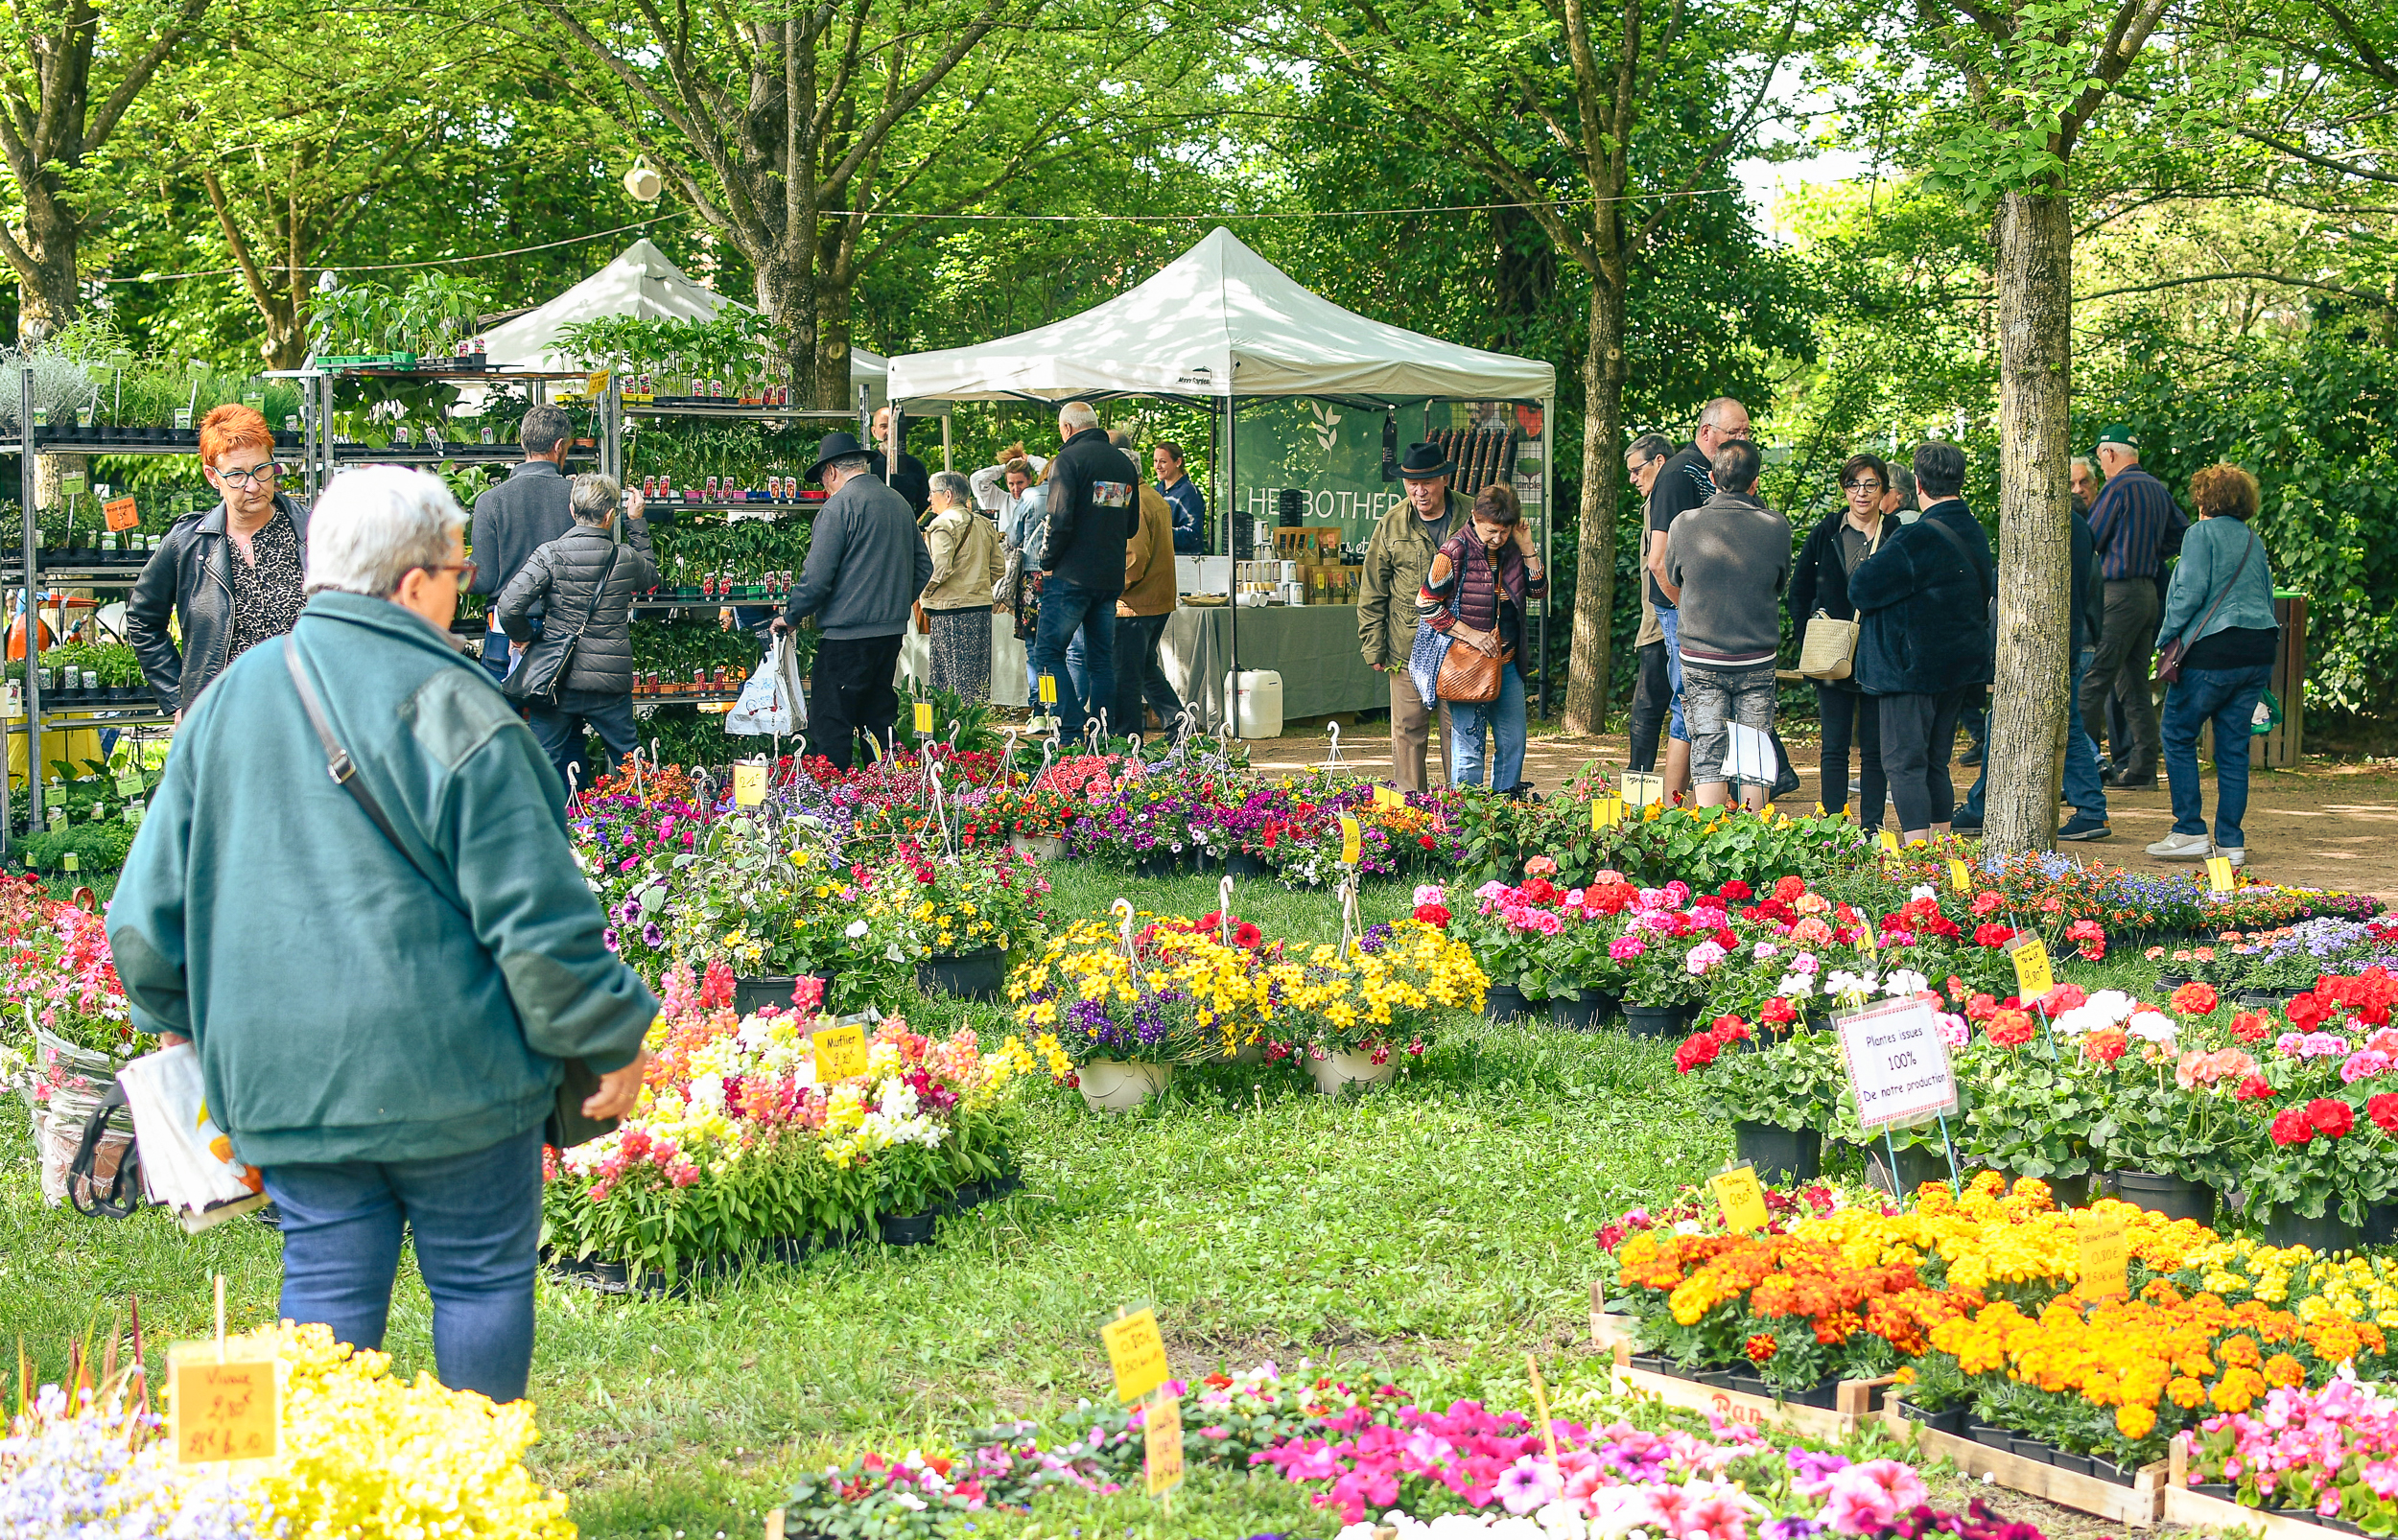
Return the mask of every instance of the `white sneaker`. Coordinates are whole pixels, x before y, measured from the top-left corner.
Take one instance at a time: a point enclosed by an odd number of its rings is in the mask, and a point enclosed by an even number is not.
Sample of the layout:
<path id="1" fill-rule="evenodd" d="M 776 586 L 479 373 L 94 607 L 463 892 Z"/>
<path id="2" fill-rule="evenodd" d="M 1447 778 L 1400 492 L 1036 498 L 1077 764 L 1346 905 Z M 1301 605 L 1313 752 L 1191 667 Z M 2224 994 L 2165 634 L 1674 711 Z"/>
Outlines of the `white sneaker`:
<path id="1" fill-rule="evenodd" d="M 2166 838 L 2145 847 L 2149 855 L 2164 859 L 2192 860 L 2202 860 L 2215 853 L 2210 838 L 2204 834 L 2189 835 L 2170 833 Z"/>
<path id="2" fill-rule="evenodd" d="M 2245 848 L 2231 848 L 2218 847 L 2213 853 L 2226 859 L 2234 869 L 2245 867 Z"/>

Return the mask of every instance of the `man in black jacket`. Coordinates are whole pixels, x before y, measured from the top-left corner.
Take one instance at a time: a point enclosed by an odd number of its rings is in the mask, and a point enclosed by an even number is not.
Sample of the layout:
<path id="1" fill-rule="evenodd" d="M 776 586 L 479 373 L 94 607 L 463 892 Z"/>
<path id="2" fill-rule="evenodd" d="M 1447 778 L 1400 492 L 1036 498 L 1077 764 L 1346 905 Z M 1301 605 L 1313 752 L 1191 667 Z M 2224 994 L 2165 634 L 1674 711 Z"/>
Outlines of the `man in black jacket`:
<path id="1" fill-rule="evenodd" d="M 892 451 L 893 408 L 887 406 L 878 410 L 873 420 L 873 436 L 880 447 L 870 456 L 869 471 L 906 502 L 914 517 L 921 520 L 929 505 L 929 477 L 925 464 L 900 445 L 894 457 Z"/>
<path id="2" fill-rule="evenodd" d="M 570 504 L 574 528 L 532 552 L 493 606 L 492 617 L 513 644 L 531 642 L 531 611 L 545 605 L 555 625 L 574 634 L 574 650 L 552 705 L 531 705 L 527 712 L 528 723 L 563 781 L 580 756 L 586 726 L 602 739 L 610 768 L 639 746 L 633 710 L 629 611 L 634 595 L 658 585 L 659 574 L 639 492 L 626 496 L 612 478 L 583 474 L 571 482 Z M 627 516 L 626 543 L 619 548 L 611 530 L 621 502 Z"/>
<path id="3" fill-rule="evenodd" d="M 520 425 L 519 439 L 527 456 L 505 482 L 479 495 L 473 507 L 468 545 L 478 567 L 470 592 L 493 595 L 503 594 L 536 549 L 567 533 L 576 524 L 570 510 L 570 489 L 562 468 L 573 435 L 572 418 L 563 408 L 544 403 L 529 408 Z M 481 661 L 495 682 L 505 680 L 510 669 L 512 648 L 494 613 L 488 617 Z M 545 609 L 537 601 L 529 612 L 530 641 L 541 636 Z"/>
<path id="4" fill-rule="evenodd" d="M 1140 473 L 1128 455 L 1109 444 L 1089 403 L 1071 402 L 1061 408 L 1059 421 L 1064 446 L 1048 468 L 1047 523 L 1040 562 L 1045 577 L 1033 653 L 1034 676 L 1055 679 L 1064 731 L 1075 734 L 1115 699 L 1114 622 L 1116 605 L 1124 589 L 1125 547 L 1138 528 Z M 1085 686 L 1077 692 L 1068 673 L 1066 654 L 1077 632 L 1081 635 Z"/>
<path id="5" fill-rule="evenodd" d="M 1948 770 L 1960 715 L 1968 697 L 1992 681 L 1992 651 L 1987 617 L 1996 576 L 1987 536 L 1960 496 L 1965 471 L 1964 453 L 1952 443 L 1932 441 L 1916 449 L 1913 467 L 1925 508 L 1917 522 L 1898 527 L 1848 574 L 1848 596 L 1861 619 L 1856 673 L 1862 688 L 1875 696 L 1884 767 L 1905 841 L 1914 842 L 1949 829 L 1955 797 Z"/>

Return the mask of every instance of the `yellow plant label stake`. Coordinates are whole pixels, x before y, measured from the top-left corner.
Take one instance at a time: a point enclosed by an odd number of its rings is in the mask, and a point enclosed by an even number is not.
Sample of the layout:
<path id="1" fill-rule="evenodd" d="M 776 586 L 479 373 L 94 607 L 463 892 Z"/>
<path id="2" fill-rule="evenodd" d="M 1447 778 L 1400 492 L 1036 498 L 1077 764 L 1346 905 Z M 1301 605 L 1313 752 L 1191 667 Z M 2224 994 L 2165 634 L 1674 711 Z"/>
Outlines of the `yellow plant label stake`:
<path id="1" fill-rule="evenodd" d="M 1383 785 L 1376 785 L 1374 789 L 1374 804 L 1377 808 L 1394 809 L 1403 808 L 1405 805 L 1402 796 L 1395 788 Z"/>
<path id="2" fill-rule="evenodd" d="M 734 769 L 734 799 L 737 806 L 755 806 L 763 804 L 765 796 L 767 769 L 763 764 L 735 764 Z"/>
<path id="3" fill-rule="evenodd" d="M 2083 1209 L 2075 1213 L 2079 1259 L 2079 1279 L 2076 1292 L 2084 1299 L 2128 1295 L 2128 1247 L 2123 1216 Z"/>
<path id="4" fill-rule="evenodd" d="M 1045 705 L 1055 705 L 1058 699 L 1056 680 L 1053 675 L 1044 674 L 1039 677 L 1038 686 L 1039 700 Z"/>
<path id="5" fill-rule="evenodd" d="M 226 1350 L 216 1342 L 172 1343 L 167 1360 L 173 1454 L 178 1463 L 195 1464 L 274 1459 L 280 1456 L 281 1390 L 272 1351 L 248 1343 L 237 1344 L 231 1352 L 249 1355 L 220 1360 Z"/>
<path id="6" fill-rule="evenodd" d="M 1959 894 L 1970 892 L 1972 884 L 1970 870 L 1963 859 L 1951 858 L 1948 863 L 1952 889 Z"/>
<path id="7" fill-rule="evenodd" d="M 1661 805 L 1663 798 L 1662 777 L 1650 773 L 1627 772 L 1622 778 L 1623 797 L 1628 806 L 1640 807 Z"/>
<path id="8" fill-rule="evenodd" d="M 1892 855 L 1899 855 L 1902 850 L 1896 831 L 1886 828 L 1879 831 L 1878 844 L 1883 851 Z"/>
<path id="9" fill-rule="evenodd" d="M 1180 1484 L 1184 1479 L 1184 1435 L 1178 1397 L 1163 1388 L 1144 1406 L 1144 1442 L 1147 1494 L 1159 1498 Z"/>
<path id="10" fill-rule="evenodd" d="M 1356 819 L 1352 815 L 1343 814 L 1339 820 L 1342 835 L 1342 852 L 1340 859 L 1343 864 L 1356 866 L 1361 862 L 1362 851 L 1361 828 Z"/>
<path id="11" fill-rule="evenodd" d="M 2210 890 L 2214 892 L 2233 892 L 2236 881 L 2232 865 L 2227 857 L 2214 855 L 2205 862 Z"/>
<path id="12" fill-rule="evenodd" d="M 868 1052 L 863 1026 L 858 1023 L 823 1029 L 811 1034 L 818 1084 L 826 1085 L 866 1074 L 868 1067 Z"/>
<path id="13" fill-rule="evenodd" d="M 1623 821 L 1625 805 L 1620 797 L 1610 796 L 1596 799 L 1591 805 L 1591 826 L 1594 831 L 1619 827 Z"/>
<path id="14" fill-rule="evenodd" d="M 914 702 L 913 714 L 914 731 L 918 736 L 929 737 L 934 732 L 934 717 L 931 703 L 928 701 Z"/>
<path id="15" fill-rule="evenodd" d="M 1101 1334 L 1108 1352 L 1119 1400 L 1128 1403 L 1141 1399 L 1165 1382 L 1169 1376 L 1168 1362 L 1153 1309 L 1145 1308 L 1102 1325 Z"/>
<path id="16" fill-rule="evenodd" d="M 2017 979 L 2019 998 L 2028 1003 L 2045 996 L 2055 985 L 2050 960 L 2042 941 L 2034 937 L 2010 945 L 2010 950 Z"/>
<path id="17" fill-rule="evenodd" d="M 1722 1208 L 1727 1225 L 1735 1232 L 1744 1233 L 1765 1229 L 1770 1222 L 1761 1184 L 1752 1165 L 1743 1165 L 1719 1174 L 1709 1179 L 1709 1185 Z"/>

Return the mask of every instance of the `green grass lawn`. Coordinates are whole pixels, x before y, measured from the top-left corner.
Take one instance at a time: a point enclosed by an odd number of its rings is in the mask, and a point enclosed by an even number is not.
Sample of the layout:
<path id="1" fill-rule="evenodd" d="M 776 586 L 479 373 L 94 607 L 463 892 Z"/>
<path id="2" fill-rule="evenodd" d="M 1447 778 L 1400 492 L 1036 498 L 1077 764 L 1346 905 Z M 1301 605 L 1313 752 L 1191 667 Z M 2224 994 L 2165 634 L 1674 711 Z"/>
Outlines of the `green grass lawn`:
<path id="1" fill-rule="evenodd" d="M 1296 1077 L 1228 1068 L 1182 1072 L 1167 1097 L 1130 1117 L 1093 1118 L 1070 1090 L 1033 1088 L 1023 1155 L 1027 1185 L 1008 1202 L 943 1222 L 935 1247 L 846 1250 L 703 1286 L 689 1299 L 646 1302 L 543 1282 L 533 1388 L 543 1434 L 531 1458 L 589 1536 L 753 1536 L 791 1474 L 870 1445 L 901 1451 L 1002 1415 L 1042 1415 L 1109 1392 L 1097 1326 L 1123 1305 L 1155 1304 L 1178 1372 L 1310 1358 L 1401 1381 L 1421 1395 L 1482 1394 L 1524 1406 L 1525 1350 L 1563 1387 L 1585 1377 L 1592 1228 L 1628 1205 L 1661 1199 L 1722 1163 L 1730 1142 L 1673 1071 L 1670 1044 L 1458 1021 L 1412 1076 L 1382 1092 L 1327 1102 Z M 244 1326 L 271 1318 L 278 1286 L 277 1236 L 245 1220 L 189 1238 L 156 1211 L 111 1223 L 41 1207 L 23 1103 L 0 1110 L 0 1341 L 22 1336 L 41 1373 L 57 1378 L 70 1339 L 138 1296 L 149 1343 L 206 1333 L 212 1272 L 227 1275 L 230 1318 Z M 1030 1518 L 995 1517 L 986 1534 L 1245 1536 L 1261 1531 L 1327 1535 L 1339 1526 L 1279 1480 L 1196 1472 L 1166 1525 L 1144 1498 L 1056 1502 Z M 1118 893 L 1151 911 L 1199 914 L 1214 907 L 1215 885 L 1194 877 L 1152 884 L 1071 865 L 1055 870 L 1057 915 L 1100 914 Z M 1248 884 L 1234 907 L 1274 935 L 1338 936 L 1335 900 Z M 432 1369 L 427 1295 L 405 1262 L 388 1346 L 402 1373 Z M 917 1021 L 1001 1027 L 996 1011 L 927 1002 Z M 1368 922 L 1404 911 L 1409 888 L 1386 883 L 1363 895 Z"/>

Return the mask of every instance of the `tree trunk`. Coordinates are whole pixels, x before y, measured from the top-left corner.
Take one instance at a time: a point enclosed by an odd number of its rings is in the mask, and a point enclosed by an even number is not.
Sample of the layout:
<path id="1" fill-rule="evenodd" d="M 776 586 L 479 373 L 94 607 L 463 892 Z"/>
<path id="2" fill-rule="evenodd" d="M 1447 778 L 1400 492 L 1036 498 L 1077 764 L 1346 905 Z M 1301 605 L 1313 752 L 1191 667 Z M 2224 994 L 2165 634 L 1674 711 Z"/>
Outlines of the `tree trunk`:
<path id="1" fill-rule="evenodd" d="M 825 406 L 847 408 L 856 405 L 856 390 L 852 379 L 850 334 L 852 289 L 835 274 L 828 275 L 817 285 L 816 341 L 817 394 Z"/>
<path id="2" fill-rule="evenodd" d="M 1592 275 L 1586 348 L 1581 369 L 1585 405 L 1577 574 L 1563 726 L 1570 734 L 1594 735 L 1604 730 L 1611 660 L 1612 615 L 1617 563 L 1617 528 L 1623 464 L 1620 450 L 1622 396 L 1625 381 L 1623 285 L 1603 270 Z"/>
<path id="3" fill-rule="evenodd" d="M 75 320 L 80 309 L 78 290 L 79 224 L 45 189 L 30 195 L 23 247 L 32 267 L 16 264 L 21 292 L 18 338 L 22 346 L 33 347 Z"/>
<path id="4" fill-rule="evenodd" d="M 753 256 L 759 309 L 785 328 L 788 339 L 785 364 L 798 406 L 813 409 L 843 408 L 849 404 L 839 399 L 825 399 L 820 386 L 816 355 L 817 304 L 812 265 L 805 255 L 795 262 L 777 255 L 762 261 Z"/>
<path id="5" fill-rule="evenodd" d="M 1999 624 L 1987 759 L 1986 843 L 1996 853 L 2051 850 L 2057 827 L 2058 766 L 2070 688 L 2071 533 L 2068 478 L 2071 228 L 2069 203 L 2061 190 L 2007 192 L 1998 213 L 1998 315 L 2001 362 Z"/>

